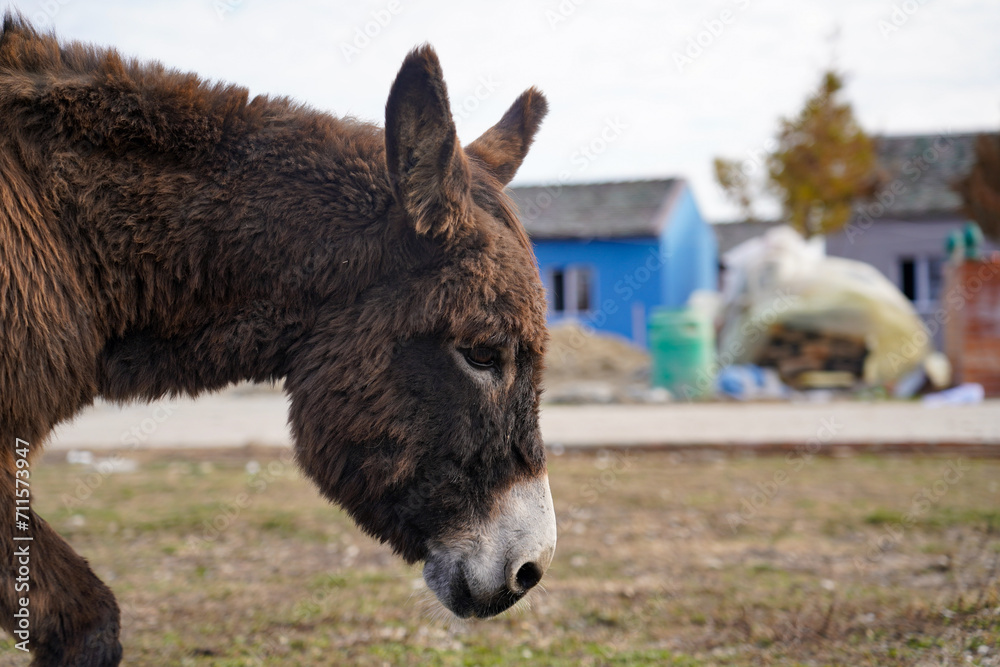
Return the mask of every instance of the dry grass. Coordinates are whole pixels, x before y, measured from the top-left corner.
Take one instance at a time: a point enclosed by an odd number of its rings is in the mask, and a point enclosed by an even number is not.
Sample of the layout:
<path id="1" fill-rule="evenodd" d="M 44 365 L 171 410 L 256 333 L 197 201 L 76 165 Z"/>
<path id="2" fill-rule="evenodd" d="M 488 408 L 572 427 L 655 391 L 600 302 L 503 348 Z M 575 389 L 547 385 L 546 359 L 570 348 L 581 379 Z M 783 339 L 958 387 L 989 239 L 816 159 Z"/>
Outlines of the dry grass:
<path id="1" fill-rule="evenodd" d="M 326 505 L 289 464 L 261 458 L 262 471 L 249 476 L 238 453 L 211 460 L 146 460 L 137 472 L 104 477 L 79 466 L 46 463 L 34 470 L 35 507 L 73 543 L 117 593 L 124 610 L 126 665 L 490 665 L 527 662 L 549 665 L 931 665 L 1000 663 L 1000 461 L 969 460 L 959 464 L 936 458 L 748 459 L 653 453 L 564 454 L 551 460 L 550 471 L 561 529 L 557 560 L 528 608 L 487 622 L 459 623 L 448 619 L 428 597 L 418 570 L 401 564 L 388 550 L 362 535 L 340 511 Z M 7 639 L 0 641 L 0 664 L 24 664 Z"/>

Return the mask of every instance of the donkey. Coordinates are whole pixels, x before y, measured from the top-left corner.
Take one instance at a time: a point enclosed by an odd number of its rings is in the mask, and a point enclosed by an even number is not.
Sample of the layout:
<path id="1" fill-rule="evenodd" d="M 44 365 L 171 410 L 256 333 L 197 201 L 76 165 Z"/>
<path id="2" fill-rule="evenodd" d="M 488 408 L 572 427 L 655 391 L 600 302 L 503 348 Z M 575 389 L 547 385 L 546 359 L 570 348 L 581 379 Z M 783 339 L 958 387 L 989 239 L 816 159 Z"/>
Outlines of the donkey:
<path id="1" fill-rule="evenodd" d="M 218 390 L 236 381 L 285 381 L 297 462 L 326 498 L 343 506 L 359 526 L 410 562 L 424 561 L 424 579 L 443 605 L 460 617 L 490 617 L 508 608 L 539 582 L 553 558 L 557 532 L 538 421 L 541 367 L 546 340 L 544 296 L 530 244 L 504 188 L 521 164 L 548 108 L 544 96 L 533 87 L 522 94 L 494 127 L 463 148 L 458 141 L 439 61 L 429 45 L 408 53 L 388 94 L 384 129 L 351 119 L 338 119 L 284 99 L 249 97 L 246 88 L 202 82 L 197 76 L 122 58 L 116 51 L 61 43 L 8 12 L 0 37 L 0 621 L 39 666 L 106 666 L 120 663 L 119 611 L 113 595 L 65 541 L 21 500 L 31 463 L 52 428 L 98 398 L 121 401 Z"/>

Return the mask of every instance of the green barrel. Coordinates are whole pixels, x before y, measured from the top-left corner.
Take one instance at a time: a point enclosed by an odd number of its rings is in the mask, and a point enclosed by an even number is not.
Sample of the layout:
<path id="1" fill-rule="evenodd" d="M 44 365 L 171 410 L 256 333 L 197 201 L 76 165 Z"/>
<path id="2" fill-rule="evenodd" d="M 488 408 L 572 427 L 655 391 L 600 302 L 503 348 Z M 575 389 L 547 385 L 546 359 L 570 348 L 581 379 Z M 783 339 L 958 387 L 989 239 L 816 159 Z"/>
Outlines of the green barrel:
<path id="1" fill-rule="evenodd" d="M 714 387 L 714 328 L 709 319 L 690 309 L 678 310 L 657 309 L 653 312 L 649 320 L 649 342 L 652 359 L 652 385 L 668 389 L 678 400 L 695 399 L 711 395 Z"/>

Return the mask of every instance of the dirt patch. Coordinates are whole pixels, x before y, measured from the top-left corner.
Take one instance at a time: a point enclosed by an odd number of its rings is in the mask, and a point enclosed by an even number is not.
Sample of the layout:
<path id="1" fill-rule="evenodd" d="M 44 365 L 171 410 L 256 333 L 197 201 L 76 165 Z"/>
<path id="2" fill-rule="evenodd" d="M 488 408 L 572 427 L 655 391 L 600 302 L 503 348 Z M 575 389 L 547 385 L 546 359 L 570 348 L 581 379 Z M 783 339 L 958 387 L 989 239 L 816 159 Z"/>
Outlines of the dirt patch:
<path id="1" fill-rule="evenodd" d="M 566 323 L 550 328 L 549 350 L 546 357 L 545 400 L 555 403 L 593 403 L 662 401 L 665 397 L 662 392 L 650 392 L 649 385 L 651 359 L 647 352 L 632 345 L 630 341 L 614 335 L 599 333 L 574 323 Z"/>

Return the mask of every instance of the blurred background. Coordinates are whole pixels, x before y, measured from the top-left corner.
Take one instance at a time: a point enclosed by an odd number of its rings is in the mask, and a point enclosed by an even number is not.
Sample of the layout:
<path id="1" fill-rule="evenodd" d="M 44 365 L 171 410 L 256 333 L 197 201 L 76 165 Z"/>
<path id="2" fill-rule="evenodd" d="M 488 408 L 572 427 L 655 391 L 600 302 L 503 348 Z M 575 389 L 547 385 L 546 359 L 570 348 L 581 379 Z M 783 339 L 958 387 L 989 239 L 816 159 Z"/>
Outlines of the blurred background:
<path id="1" fill-rule="evenodd" d="M 551 111 L 511 188 L 547 288 L 552 335 L 542 419 L 560 528 L 560 553 L 532 607 L 490 624 L 457 625 L 425 611 L 419 573 L 400 564 L 317 498 L 292 466 L 282 388 L 241 386 L 212 396 L 125 407 L 100 404 L 56 431 L 48 450 L 39 510 L 86 556 L 122 599 L 130 664 L 778 664 L 1000 664 L 1000 466 L 1000 8 L 994 0 L 876 0 L 670 2 L 567 0 L 495 3 L 212 0 L 151 1 L 23 0 L 7 4 L 44 30 L 249 88 L 251 94 L 288 96 L 330 113 L 382 124 L 387 91 L 406 52 L 430 42 L 441 58 L 460 138 L 467 144 L 498 120 L 520 91 L 535 85 L 548 96 Z"/>

